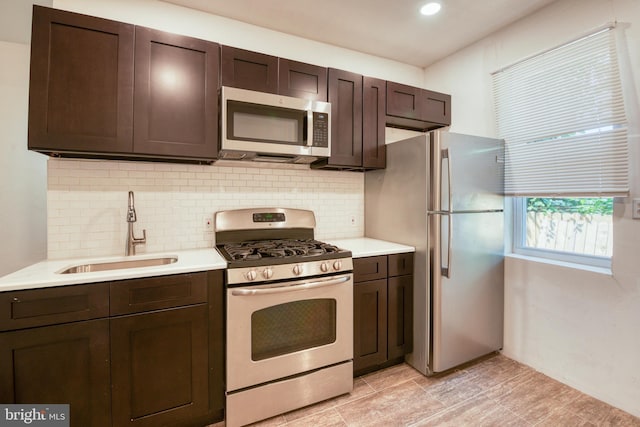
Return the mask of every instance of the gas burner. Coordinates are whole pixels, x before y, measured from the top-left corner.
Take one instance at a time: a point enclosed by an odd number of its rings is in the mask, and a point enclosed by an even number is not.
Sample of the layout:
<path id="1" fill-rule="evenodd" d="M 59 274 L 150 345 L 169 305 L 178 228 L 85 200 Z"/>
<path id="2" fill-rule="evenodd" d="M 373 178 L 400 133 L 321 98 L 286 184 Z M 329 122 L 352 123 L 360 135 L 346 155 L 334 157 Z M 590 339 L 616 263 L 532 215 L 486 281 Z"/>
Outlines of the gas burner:
<path id="1" fill-rule="evenodd" d="M 242 283 L 256 284 L 267 281 L 298 279 L 306 277 L 334 275 L 352 270 L 351 252 L 321 241 L 315 240 L 314 235 L 315 219 L 313 212 L 306 210 L 279 208 L 259 208 L 257 209 L 244 209 L 216 212 L 214 219 L 216 248 L 227 263 L 227 286 L 237 286 Z"/>
<path id="2" fill-rule="evenodd" d="M 280 240 L 264 240 L 229 243 L 221 245 L 221 249 L 228 254 L 228 258 L 233 261 L 252 260 L 258 260 L 264 258 L 287 258 L 300 256 L 305 257 L 321 256 L 325 254 L 337 253 L 341 250 L 333 245 L 311 239 L 282 239 Z"/>

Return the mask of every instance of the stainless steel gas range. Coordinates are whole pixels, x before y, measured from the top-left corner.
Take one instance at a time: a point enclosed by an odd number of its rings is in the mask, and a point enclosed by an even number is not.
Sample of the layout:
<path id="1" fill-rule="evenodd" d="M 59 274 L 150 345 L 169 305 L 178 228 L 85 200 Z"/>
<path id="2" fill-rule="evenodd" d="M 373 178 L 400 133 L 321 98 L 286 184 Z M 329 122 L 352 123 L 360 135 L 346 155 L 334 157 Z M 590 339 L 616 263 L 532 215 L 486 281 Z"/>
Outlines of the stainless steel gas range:
<path id="1" fill-rule="evenodd" d="M 350 252 L 314 239 L 315 217 L 312 211 L 280 208 L 258 208 L 216 212 L 214 223 L 217 249 L 227 261 L 226 290 L 227 315 L 226 336 L 226 425 L 231 427 L 244 425 L 349 392 L 353 389 L 353 264 Z"/>

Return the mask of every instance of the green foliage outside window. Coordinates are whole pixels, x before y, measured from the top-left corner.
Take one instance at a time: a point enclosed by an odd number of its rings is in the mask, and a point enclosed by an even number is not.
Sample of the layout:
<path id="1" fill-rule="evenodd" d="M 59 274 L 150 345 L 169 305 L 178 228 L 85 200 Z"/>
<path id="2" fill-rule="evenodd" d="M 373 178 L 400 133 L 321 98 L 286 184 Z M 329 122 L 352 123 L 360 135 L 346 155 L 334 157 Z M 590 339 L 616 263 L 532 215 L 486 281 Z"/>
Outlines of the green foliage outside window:
<path id="1" fill-rule="evenodd" d="M 613 215 L 613 198 L 527 198 L 527 212 L 566 213 L 576 213 L 584 215 Z"/>

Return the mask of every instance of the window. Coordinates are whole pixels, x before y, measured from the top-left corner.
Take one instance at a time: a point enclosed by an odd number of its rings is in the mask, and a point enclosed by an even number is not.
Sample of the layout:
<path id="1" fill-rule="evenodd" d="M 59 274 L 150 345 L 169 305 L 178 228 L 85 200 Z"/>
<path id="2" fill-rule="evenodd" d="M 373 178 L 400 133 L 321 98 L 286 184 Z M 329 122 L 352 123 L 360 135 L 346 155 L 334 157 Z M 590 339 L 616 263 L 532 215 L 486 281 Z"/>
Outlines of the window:
<path id="1" fill-rule="evenodd" d="M 514 251 L 521 254 L 604 267 L 610 267 L 613 243 L 613 198 L 552 198 L 525 197 L 516 199 L 516 238 L 514 242 Z"/>
<path id="2" fill-rule="evenodd" d="M 613 197 L 629 195 L 627 124 L 618 67 L 615 29 L 608 28 L 530 58 L 494 73 L 493 82 L 498 132 L 505 141 L 505 194 L 515 197 L 515 219 L 514 252 L 599 266 L 609 266 L 612 252 L 612 227 Z"/>

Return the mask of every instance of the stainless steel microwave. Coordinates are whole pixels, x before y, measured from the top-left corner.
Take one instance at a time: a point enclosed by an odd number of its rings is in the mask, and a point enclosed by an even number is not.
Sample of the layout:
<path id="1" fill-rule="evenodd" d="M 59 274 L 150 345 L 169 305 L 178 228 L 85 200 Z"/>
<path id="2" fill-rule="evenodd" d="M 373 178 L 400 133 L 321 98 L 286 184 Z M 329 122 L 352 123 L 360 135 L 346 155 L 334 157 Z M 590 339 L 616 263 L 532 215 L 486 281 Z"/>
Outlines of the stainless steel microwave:
<path id="1" fill-rule="evenodd" d="M 246 160 L 272 162 L 311 163 L 317 159 L 330 156 L 331 144 L 331 107 L 329 103 L 228 87 L 221 87 L 221 133 L 219 159 Z"/>

